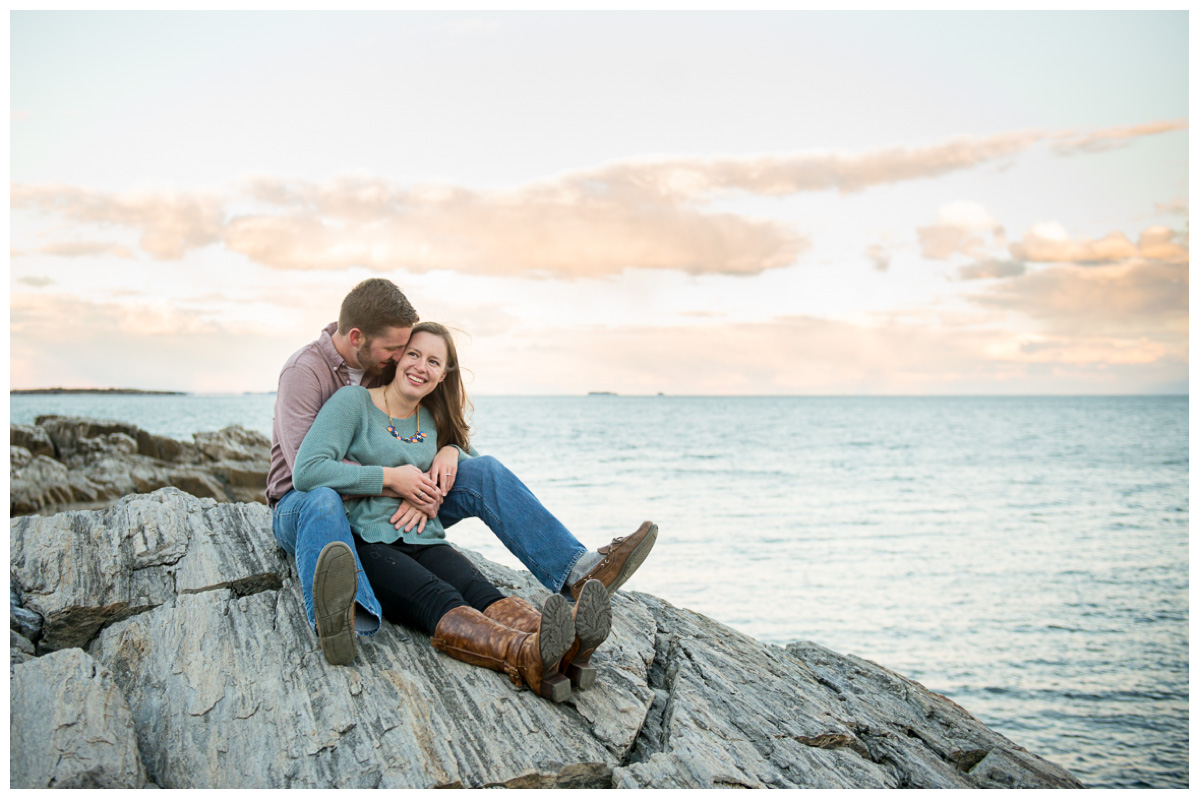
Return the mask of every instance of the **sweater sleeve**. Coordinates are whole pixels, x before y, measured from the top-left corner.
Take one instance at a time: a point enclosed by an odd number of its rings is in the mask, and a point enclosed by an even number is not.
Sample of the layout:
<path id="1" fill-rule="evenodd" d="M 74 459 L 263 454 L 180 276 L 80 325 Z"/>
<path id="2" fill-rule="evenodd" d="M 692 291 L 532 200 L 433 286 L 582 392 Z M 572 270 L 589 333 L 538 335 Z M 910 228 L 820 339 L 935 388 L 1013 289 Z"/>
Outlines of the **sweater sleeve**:
<path id="1" fill-rule="evenodd" d="M 293 479 L 295 489 L 308 492 L 320 487 L 327 487 L 346 495 L 380 495 L 383 488 L 383 466 L 363 466 L 344 462 L 362 426 L 363 415 L 366 410 L 366 390 L 359 387 L 346 387 L 335 393 L 320 410 L 298 451 Z"/>

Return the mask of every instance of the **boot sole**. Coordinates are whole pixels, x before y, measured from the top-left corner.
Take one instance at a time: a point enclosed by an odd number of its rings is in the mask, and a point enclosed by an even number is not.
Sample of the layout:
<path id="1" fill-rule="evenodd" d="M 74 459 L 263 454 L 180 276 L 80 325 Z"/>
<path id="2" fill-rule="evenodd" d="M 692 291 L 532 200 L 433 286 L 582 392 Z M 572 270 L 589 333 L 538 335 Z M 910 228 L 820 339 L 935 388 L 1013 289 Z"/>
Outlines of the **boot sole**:
<path id="1" fill-rule="evenodd" d="M 569 698 L 571 689 L 570 681 L 558 672 L 558 664 L 574 642 L 575 636 L 575 625 L 570 608 L 564 597 L 552 593 L 545 602 L 541 613 L 542 617 L 538 633 L 539 654 L 544 668 L 541 685 L 541 696 L 556 703 L 562 702 Z"/>
<path id="2" fill-rule="evenodd" d="M 344 542 L 331 542 L 324 547 L 318 557 L 313 582 L 313 600 L 320 647 L 328 663 L 335 665 L 349 664 L 355 657 L 355 632 L 353 622 L 353 611 L 357 588 L 356 564 L 352 550 Z"/>
<path id="3" fill-rule="evenodd" d="M 648 556 L 656 540 L 658 532 L 658 525 L 651 523 L 650 529 L 642 541 L 626 560 L 612 584 L 608 589 L 610 599 L 640 566 Z"/>
<path id="4" fill-rule="evenodd" d="M 575 607 L 575 634 L 579 644 L 579 652 L 588 654 L 582 658 L 577 657 L 564 671 L 571 683 L 581 689 L 592 688 L 596 679 L 596 668 L 590 665 L 591 652 L 606 640 L 611 631 L 612 615 L 608 592 L 601 581 L 592 580 L 585 583 Z"/>

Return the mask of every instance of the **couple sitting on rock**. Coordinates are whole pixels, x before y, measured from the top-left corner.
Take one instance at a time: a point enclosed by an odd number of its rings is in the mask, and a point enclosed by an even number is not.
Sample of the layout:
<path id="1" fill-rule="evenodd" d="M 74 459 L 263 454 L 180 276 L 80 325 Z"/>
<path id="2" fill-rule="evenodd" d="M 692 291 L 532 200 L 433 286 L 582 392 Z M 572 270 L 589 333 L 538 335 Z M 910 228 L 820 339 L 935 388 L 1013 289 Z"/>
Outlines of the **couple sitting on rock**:
<path id="1" fill-rule="evenodd" d="M 589 657 L 611 630 L 610 598 L 646 558 L 658 533 L 652 522 L 596 551 L 588 551 L 537 499 L 521 481 L 494 458 L 480 455 L 471 445 L 463 408 L 467 403 L 454 342 L 448 330 L 437 323 L 421 323 L 406 298 L 391 281 L 373 278 L 357 285 L 344 300 L 338 321 L 289 359 L 280 374 L 267 493 L 277 542 L 295 559 L 309 621 L 330 664 L 348 664 L 355 656 L 356 636 L 376 633 L 381 617 L 430 633 L 432 645 L 455 659 L 507 673 L 514 682 L 558 703 L 570 696 L 571 685 L 587 689 L 596 679 Z M 445 528 L 466 517 L 479 517 L 551 593 L 540 610 L 519 596 L 505 597 L 445 540 Z"/>

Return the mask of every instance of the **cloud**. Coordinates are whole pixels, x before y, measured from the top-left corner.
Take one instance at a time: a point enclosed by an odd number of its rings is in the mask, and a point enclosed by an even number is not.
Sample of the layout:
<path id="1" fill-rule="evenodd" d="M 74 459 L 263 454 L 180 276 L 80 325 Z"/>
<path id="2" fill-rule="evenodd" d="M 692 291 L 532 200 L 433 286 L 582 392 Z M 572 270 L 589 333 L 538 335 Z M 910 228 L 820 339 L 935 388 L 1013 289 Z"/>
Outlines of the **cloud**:
<path id="1" fill-rule="evenodd" d="M 936 260 L 947 260 L 959 253 L 978 258 L 983 256 L 990 243 L 979 234 L 990 233 L 991 244 L 1002 244 L 1004 240 L 1004 230 L 979 203 L 957 202 L 942 206 L 939 211 L 937 224 L 916 228 L 922 254 L 926 258 Z"/>
<path id="2" fill-rule="evenodd" d="M 880 148 L 857 153 L 813 152 L 751 156 L 670 157 L 628 159 L 571 171 L 506 190 L 479 190 L 450 185 L 399 186 L 373 177 L 345 177 L 323 184 L 258 177 L 246 184 L 246 195 L 270 209 L 233 218 L 226 227 L 225 246 L 262 264 L 281 269 L 315 269 L 362 265 L 373 269 L 450 270 L 489 274 L 536 272 L 575 276 L 614 274 L 628 268 L 675 269 L 690 273 L 752 274 L 792 264 L 811 246 L 805 237 L 779 223 L 709 210 L 705 204 L 738 192 L 768 197 L 829 190 L 852 192 L 879 185 L 933 177 L 1011 156 L 1033 145 L 1042 134 L 1023 132 L 976 138 L 958 138 L 930 146 Z"/>
<path id="3" fill-rule="evenodd" d="M 16 279 L 17 283 L 37 288 L 44 287 L 56 283 L 53 279 L 41 276 L 26 276 Z"/>
<path id="4" fill-rule="evenodd" d="M 1023 261 L 1086 264 L 1116 263 L 1136 257 L 1181 263 L 1188 261 L 1188 251 L 1186 245 L 1175 242 L 1178 235 L 1162 225 L 1148 228 L 1142 233 L 1137 246 L 1121 232 L 1113 232 L 1098 240 L 1073 239 L 1062 224 L 1054 222 L 1038 223 L 1026 233 L 1020 242 L 1009 246 L 1013 257 Z"/>
<path id="5" fill-rule="evenodd" d="M 1187 345 L 1189 276 L 1188 264 L 1135 260 L 1123 264 L 1098 267 L 1058 266 L 1027 273 L 992 286 L 987 293 L 975 296 L 976 301 L 984 305 L 1020 312 L 1045 323 L 1049 331 L 1062 335 L 1130 335 L 1162 337 Z"/>
<path id="6" fill-rule="evenodd" d="M 960 280 L 976 280 L 1012 277 L 1025 273 L 1027 268 L 1024 262 L 1018 261 L 989 258 L 959 267 L 958 276 Z"/>
<path id="7" fill-rule="evenodd" d="M 864 254 L 871 260 L 876 270 L 881 271 L 886 271 L 890 265 L 891 255 L 884 247 L 878 244 L 872 244 L 866 250 Z"/>
<path id="8" fill-rule="evenodd" d="M 1185 263 L 1189 261 L 1188 239 L 1187 235 L 1172 230 L 1164 226 L 1154 226 L 1143 230 L 1138 243 L 1138 253 L 1140 257 L 1174 263 Z"/>
<path id="9" fill-rule="evenodd" d="M 258 263 L 279 270 L 342 269 L 358 265 L 376 271 L 450 271 L 478 274 L 546 274 L 571 277 L 616 275 L 628 269 L 676 270 L 691 274 L 750 275 L 795 264 L 812 246 L 806 235 L 781 222 L 718 210 L 717 204 L 739 195 L 778 197 L 810 192 L 857 192 L 878 186 L 937 177 L 991 163 L 1003 163 L 1052 134 L 1025 130 L 980 137 L 958 137 L 923 146 L 874 148 L 855 152 L 807 151 L 753 155 L 675 156 L 632 158 L 565 172 L 510 188 L 483 189 L 445 184 L 403 185 L 372 176 L 344 177 L 321 183 L 257 177 L 219 197 L 212 194 L 146 190 L 110 193 L 63 185 L 14 185 L 11 206 L 57 215 L 75 224 L 125 228 L 136 232 L 140 249 L 155 259 L 178 260 L 188 251 L 217 243 Z M 944 209 L 937 224 L 919 229 L 922 251 L 932 259 L 960 253 L 981 259 L 987 236 L 1002 236 L 980 207 L 959 203 Z M 52 243 L 44 252 L 76 256 L 96 254 L 95 238 L 74 230 L 72 243 Z M 1094 133 L 1094 141 L 1150 135 L 1180 123 L 1157 123 Z M 1035 252 L 1048 248 L 1035 237 L 1027 246 Z M 869 255 L 879 267 L 883 253 Z"/>
<path id="10" fill-rule="evenodd" d="M 257 201 L 274 205 L 277 211 L 233 217 L 225 229 L 225 246 L 264 265 L 280 269 L 321 269 L 359 265 L 378 270 L 450 270 L 480 274 L 546 273 L 575 277 L 613 274 L 629 268 L 682 270 L 689 273 L 752 274 L 791 264 L 809 247 L 808 240 L 780 223 L 712 211 L 635 188 L 564 179 L 530 184 L 513 190 L 485 191 L 438 185 L 405 188 L 371 178 L 343 178 L 324 185 L 256 179 L 247 193 Z"/>
<path id="11" fill-rule="evenodd" d="M 1146 365 L 1168 360 L 1186 361 L 1185 354 L 1163 342 L 1144 337 L 1117 338 L 1102 336 L 1081 336 L 1077 337 L 1029 337 L 1018 345 L 1014 358 L 1028 363 L 1071 364 Z"/>
<path id="12" fill-rule="evenodd" d="M 128 247 L 109 242 L 98 242 L 75 241 L 71 242 L 63 242 L 51 243 L 38 248 L 39 252 L 48 255 L 71 257 L 109 255 L 124 258 L 133 258 L 133 253 Z"/>
<path id="13" fill-rule="evenodd" d="M 769 197 L 836 189 L 842 193 L 859 191 L 870 187 L 935 177 L 1009 157 L 1034 145 L 1044 135 L 1036 132 L 1016 132 L 983 137 L 960 137 L 924 147 L 885 147 L 856 152 L 817 151 L 751 156 L 674 157 L 631 159 L 564 174 L 557 180 L 568 184 L 605 188 L 620 195 L 688 199 L 707 197 L 732 190 Z"/>
<path id="14" fill-rule="evenodd" d="M 10 385 L 15 388 L 38 388 L 52 386 L 103 388 L 117 386 L 156 390 L 223 391 L 265 390 L 273 388 L 279 369 L 288 355 L 304 343 L 265 325 L 253 337 L 203 318 L 195 312 L 144 299 L 127 303 L 93 302 L 60 292 L 13 294 L 10 305 Z"/>
<path id="15" fill-rule="evenodd" d="M 1189 125 L 1187 118 L 1169 121 L 1163 121 L 1131 126 L 1114 127 L 1087 133 L 1066 132 L 1056 135 L 1061 140 L 1053 145 L 1052 149 L 1061 155 L 1071 155 L 1109 150 L 1129 144 L 1133 139 L 1187 129 Z"/>
<path id="16" fill-rule="evenodd" d="M 220 241 L 224 214 L 219 199 L 206 194 L 168 191 L 137 191 L 110 193 L 63 185 L 13 185 L 10 200 L 13 209 L 29 209 L 56 214 L 72 222 L 129 228 L 140 231 L 139 247 L 153 257 L 165 260 L 179 260 L 187 251 Z M 72 255 L 93 255 L 92 251 L 80 251 Z"/>
<path id="17" fill-rule="evenodd" d="M 1155 203 L 1155 209 L 1156 213 L 1165 214 L 1179 215 L 1187 217 L 1189 212 L 1189 198 L 1183 197 L 1164 203 Z"/>
<path id="18" fill-rule="evenodd" d="M 1106 338 L 1094 335 L 1047 337 L 997 324 L 980 324 L 978 313 L 956 324 L 935 313 L 910 310 L 902 314 L 851 322 L 797 316 L 737 324 L 721 323 L 667 328 L 651 325 L 558 331 L 550 342 L 533 330 L 524 336 L 477 342 L 463 361 L 489 382 L 490 394 L 583 393 L 599 389 L 639 395 L 659 392 L 711 395 L 750 393 L 837 395 L 874 394 L 962 394 L 1138 392 L 1187 381 L 1187 358 L 1180 358 L 1180 345 L 1139 338 Z M 526 367 L 535 360 L 542 366 L 536 371 Z M 731 358 L 714 359 L 714 353 L 731 354 Z"/>

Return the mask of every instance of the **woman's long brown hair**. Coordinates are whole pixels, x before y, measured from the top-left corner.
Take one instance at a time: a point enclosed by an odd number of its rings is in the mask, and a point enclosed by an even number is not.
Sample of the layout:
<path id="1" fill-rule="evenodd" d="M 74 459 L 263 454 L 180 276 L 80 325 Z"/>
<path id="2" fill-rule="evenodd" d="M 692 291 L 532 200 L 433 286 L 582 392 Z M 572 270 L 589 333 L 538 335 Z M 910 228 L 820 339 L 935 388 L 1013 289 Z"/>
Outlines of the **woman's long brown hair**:
<path id="1" fill-rule="evenodd" d="M 470 447 L 470 429 L 465 417 L 473 408 L 466 394 L 461 375 L 456 347 L 450 332 L 445 326 L 435 322 L 419 322 L 413 329 L 410 337 L 422 332 L 427 332 L 441 337 L 447 345 L 447 361 L 445 368 L 444 378 L 431 393 L 421 400 L 421 404 L 432 413 L 438 433 L 438 448 L 453 444 L 467 452 Z"/>

